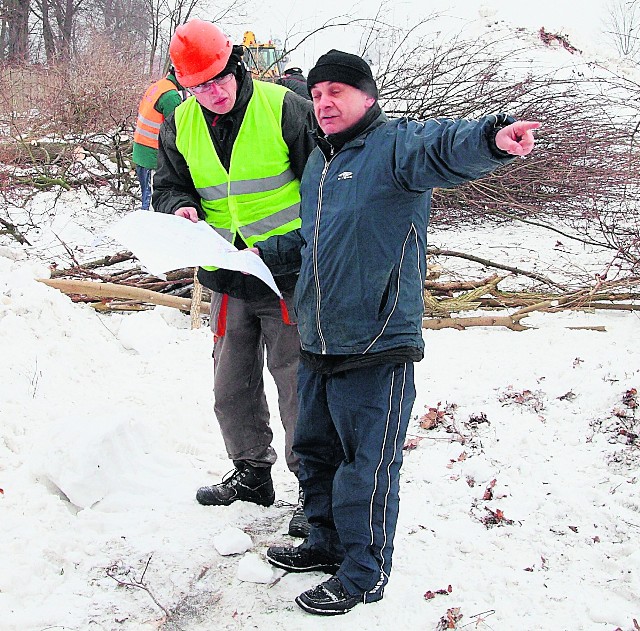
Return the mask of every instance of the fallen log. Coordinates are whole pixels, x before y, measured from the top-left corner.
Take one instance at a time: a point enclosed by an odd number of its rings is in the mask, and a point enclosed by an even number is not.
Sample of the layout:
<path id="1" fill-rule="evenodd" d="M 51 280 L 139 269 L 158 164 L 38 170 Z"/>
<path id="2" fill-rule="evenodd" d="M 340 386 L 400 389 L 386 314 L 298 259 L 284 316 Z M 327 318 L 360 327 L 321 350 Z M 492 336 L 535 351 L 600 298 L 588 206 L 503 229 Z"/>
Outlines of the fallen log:
<path id="1" fill-rule="evenodd" d="M 426 311 L 437 317 L 449 317 L 452 312 L 470 310 L 474 310 L 480 306 L 478 299 L 488 293 L 494 292 L 501 278 L 495 274 L 487 283 L 453 297 L 447 297 L 436 300 L 428 289 L 423 290 L 423 297 Z"/>
<path id="2" fill-rule="evenodd" d="M 608 310 L 631 311 L 640 311 L 640 305 L 627 303 L 589 303 L 585 305 L 573 307 L 571 309 L 588 311 L 589 310 Z M 563 309 L 559 308 L 557 309 L 549 309 L 550 312 L 560 311 Z"/>
<path id="3" fill-rule="evenodd" d="M 425 280 L 424 285 L 424 289 L 441 294 L 450 294 L 457 291 L 466 291 L 476 289 L 480 287 L 487 286 L 496 281 L 496 279 L 500 280 L 505 277 L 500 277 L 497 275 L 492 275 L 486 279 L 474 281 L 454 281 L 444 282 L 432 280 Z"/>
<path id="4" fill-rule="evenodd" d="M 190 313 L 192 301 L 190 298 L 173 296 L 146 289 L 112 283 L 101 283 L 89 281 L 58 279 L 37 279 L 46 285 L 59 290 L 68 295 L 78 295 L 97 298 L 116 298 L 154 304 L 176 308 Z M 202 313 L 209 313 L 211 303 L 201 302 L 200 309 Z"/>
<path id="5" fill-rule="evenodd" d="M 80 266 L 76 266 L 64 269 L 54 269 L 50 272 L 52 277 L 56 277 L 73 275 L 79 273 L 85 275 L 84 270 L 89 270 L 112 265 L 135 259 L 131 252 L 126 251 L 117 253 L 114 255 L 109 255 L 96 260 L 84 263 Z"/>
<path id="6" fill-rule="evenodd" d="M 438 330 L 446 328 L 453 328 L 459 330 L 464 330 L 471 327 L 488 326 L 502 326 L 515 331 L 523 331 L 534 327 L 526 326 L 520 323 L 521 319 L 533 312 L 538 311 L 542 312 L 549 311 L 551 306 L 559 301 L 547 300 L 526 307 L 510 315 L 504 316 L 484 316 L 457 318 L 423 318 L 422 324 L 422 328 L 427 329 Z M 571 327 L 568 329 L 583 330 L 606 331 L 605 327 L 601 326 L 581 326 Z"/>
<path id="7" fill-rule="evenodd" d="M 563 305 L 556 307 L 550 307 L 545 310 L 553 313 L 568 310 L 609 310 L 632 311 L 640 311 L 640 304 L 636 304 L 620 302 L 616 302 L 614 298 L 604 298 L 604 300 L 609 300 L 612 302 L 595 302 L 591 301 L 573 306 Z M 492 298 L 482 298 L 476 299 L 480 309 L 501 309 L 527 306 L 535 303 L 539 298 L 533 297 L 529 299 L 523 298 L 504 298 L 499 300 Z"/>
<path id="8" fill-rule="evenodd" d="M 516 319 L 512 316 L 477 316 L 479 317 L 448 318 L 424 318 L 422 322 L 422 329 L 440 330 L 446 328 L 453 328 L 459 330 L 465 330 L 470 327 L 489 326 L 503 326 L 515 331 L 523 331 L 532 328 L 523 325 Z"/>

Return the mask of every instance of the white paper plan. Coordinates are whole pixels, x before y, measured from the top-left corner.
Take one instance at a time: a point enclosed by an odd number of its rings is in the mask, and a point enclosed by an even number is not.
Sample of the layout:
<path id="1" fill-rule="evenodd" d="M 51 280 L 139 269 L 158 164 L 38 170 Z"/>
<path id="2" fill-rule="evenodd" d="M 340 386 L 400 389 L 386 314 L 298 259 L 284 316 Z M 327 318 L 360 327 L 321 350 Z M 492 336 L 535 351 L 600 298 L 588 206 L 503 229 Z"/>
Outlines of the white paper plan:
<path id="1" fill-rule="evenodd" d="M 132 251 L 142 264 L 150 273 L 160 276 L 169 271 L 186 267 L 211 266 L 242 272 L 256 276 L 268 285 L 277 295 L 282 296 L 270 271 L 259 256 L 247 250 L 239 250 L 229 243 L 204 221 L 195 223 L 185 218 L 168 214 L 138 210 L 127 215 L 107 228 L 106 234 Z"/>

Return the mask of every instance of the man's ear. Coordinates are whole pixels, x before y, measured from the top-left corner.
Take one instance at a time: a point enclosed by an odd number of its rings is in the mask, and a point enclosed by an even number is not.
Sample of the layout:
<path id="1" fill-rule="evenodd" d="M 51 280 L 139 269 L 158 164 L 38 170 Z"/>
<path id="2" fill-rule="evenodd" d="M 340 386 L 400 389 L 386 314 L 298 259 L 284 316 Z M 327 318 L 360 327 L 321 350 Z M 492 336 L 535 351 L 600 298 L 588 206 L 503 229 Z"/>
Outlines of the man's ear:
<path id="1" fill-rule="evenodd" d="M 367 109 L 371 108 L 376 101 L 377 100 L 373 97 L 367 97 L 365 101 L 365 105 Z"/>

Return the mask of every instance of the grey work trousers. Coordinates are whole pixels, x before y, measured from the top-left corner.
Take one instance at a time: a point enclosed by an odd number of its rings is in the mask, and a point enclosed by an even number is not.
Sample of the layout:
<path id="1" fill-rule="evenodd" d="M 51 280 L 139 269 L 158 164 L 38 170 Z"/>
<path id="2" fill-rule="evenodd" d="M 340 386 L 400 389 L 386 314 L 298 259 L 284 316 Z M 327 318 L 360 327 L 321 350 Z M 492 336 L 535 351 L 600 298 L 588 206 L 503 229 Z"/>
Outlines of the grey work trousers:
<path id="1" fill-rule="evenodd" d="M 254 466 L 271 466 L 276 460 L 276 453 L 271 443 L 273 438 L 263 378 L 265 351 L 267 367 L 276 384 L 280 416 L 285 432 L 285 458 L 288 468 L 297 476 L 298 460 L 292 449 L 294 433 L 298 414 L 297 375 L 300 351 L 299 336 L 295 324 L 285 324 L 279 300 L 275 293 L 254 301 L 243 300 L 213 292 L 211 307 L 211 327 L 214 334 L 214 409 L 229 457 L 235 462 L 241 461 Z M 289 312 L 293 318 L 293 292 L 282 293 Z"/>

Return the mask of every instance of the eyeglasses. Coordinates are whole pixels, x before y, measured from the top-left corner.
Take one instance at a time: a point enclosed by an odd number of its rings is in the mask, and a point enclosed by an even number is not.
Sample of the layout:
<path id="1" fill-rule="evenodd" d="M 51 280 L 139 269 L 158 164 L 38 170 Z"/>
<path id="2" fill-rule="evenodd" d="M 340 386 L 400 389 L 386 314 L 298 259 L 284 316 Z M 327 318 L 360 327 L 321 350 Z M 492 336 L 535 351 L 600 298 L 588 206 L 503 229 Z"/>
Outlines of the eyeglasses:
<path id="1" fill-rule="evenodd" d="M 213 85 L 219 87 L 229 83 L 234 76 L 232 72 L 219 77 L 212 79 L 192 87 L 187 88 L 188 91 L 193 94 L 198 94 L 203 93 L 210 90 Z"/>

